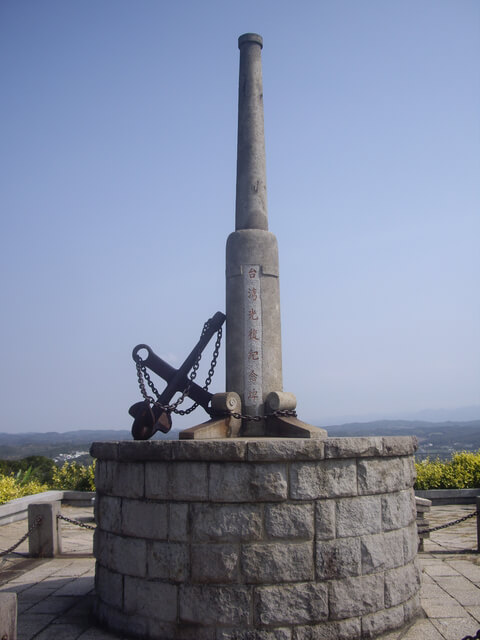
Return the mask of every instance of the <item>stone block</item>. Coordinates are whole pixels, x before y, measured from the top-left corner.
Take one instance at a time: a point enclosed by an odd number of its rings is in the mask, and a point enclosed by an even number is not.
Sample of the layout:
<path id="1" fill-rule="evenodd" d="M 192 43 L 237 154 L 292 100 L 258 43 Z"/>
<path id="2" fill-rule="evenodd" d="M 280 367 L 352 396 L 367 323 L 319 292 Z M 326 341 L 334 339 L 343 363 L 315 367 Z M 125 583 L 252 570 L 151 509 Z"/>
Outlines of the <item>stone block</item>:
<path id="1" fill-rule="evenodd" d="M 103 530 L 118 533 L 121 529 L 121 498 L 102 494 L 98 494 L 95 501 L 95 518 L 97 525 Z"/>
<path id="2" fill-rule="evenodd" d="M 306 462 L 302 464 L 293 462 L 290 466 L 290 497 L 294 499 L 305 500 L 357 495 L 357 487 L 356 464 L 355 460 L 326 460 L 315 463 Z"/>
<path id="3" fill-rule="evenodd" d="M 408 563 L 416 557 L 418 549 L 418 542 L 419 540 L 417 530 L 417 526 L 415 522 L 412 522 L 410 526 L 403 529 L 403 536 L 404 540 L 403 542 L 404 564 Z"/>
<path id="4" fill-rule="evenodd" d="M 118 442 L 93 442 L 90 448 L 90 455 L 94 458 L 101 460 L 118 460 Z"/>
<path id="5" fill-rule="evenodd" d="M 243 545 L 241 555 L 241 569 L 247 583 L 266 583 L 282 581 L 283 582 L 309 580 L 313 579 L 313 544 L 309 542 L 297 543 L 273 543 L 255 543 Z"/>
<path id="6" fill-rule="evenodd" d="M 261 505 L 226 505 L 204 504 L 195 504 L 191 506 L 192 512 L 191 522 L 192 532 L 192 539 L 196 541 L 214 541 L 218 542 L 253 541 L 261 539 L 263 532 L 263 511 Z"/>
<path id="7" fill-rule="evenodd" d="M 0 595 L 0 638 L 7 640 L 16 640 L 17 636 L 17 593 L 1 592 Z"/>
<path id="8" fill-rule="evenodd" d="M 335 620 L 355 617 L 380 610 L 384 608 L 384 579 L 382 573 L 370 575 L 350 578 L 329 582 L 329 589 L 330 618 Z"/>
<path id="9" fill-rule="evenodd" d="M 195 624 L 177 624 L 169 636 L 166 634 L 161 636 L 161 638 L 175 638 L 175 640 L 217 640 L 216 630 L 214 626 L 206 627 L 201 627 Z M 157 638 L 159 632 L 156 628 L 153 638 Z"/>
<path id="10" fill-rule="evenodd" d="M 395 607 L 363 616 L 362 621 L 362 638 L 373 638 L 378 636 L 378 634 L 387 632 L 394 629 L 397 629 L 403 625 L 404 621 L 404 610 L 402 605 Z"/>
<path id="11" fill-rule="evenodd" d="M 381 458 L 379 459 L 360 459 L 358 463 L 358 493 L 361 495 L 367 495 L 385 493 L 391 493 L 402 490 L 412 485 L 407 480 L 404 458 Z"/>
<path id="12" fill-rule="evenodd" d="M 314 532 L 314 508 L 313 503 L 309 504 L 278 504 L 265 506 L 265 528 L 267 535 L 271 538 L 280 538 L 287 539 L 291 538 L 312 539 Z"/>
<path id="13" fill-rule="evenodd" d="M 403 604 L 404 610 L 404 618 L 406 623 L 411 621 L 420 616 L 422 612 L 420 598 L 420 591 L 417 591 L 412 597 Z"/>
<path id="14" fill-rule="evenodd" d="M 249 439 L 247 445 L 247 459 L 250 461 L 273 461 L 314 460 L 320 460 L 324 458 L 324 442 L 316 439 L 305 439 L 264 438 L 260 439 Z"/>
<path id="15" fill-rule="evenodd" d="M 410 525 L 416 519 L 416 511 L 414 494 L 412 489 L 407 489 L 400 492 L 382 496 L 382 518 L 383 528 L 385 531 L 402 528 Z"/>
<path id="16" fill-rule="evenodd" d="M 316 544 L 316 576 L 317 580 L 322 580 L 337 579 L 349 576 L 358 576 L 361 572 L 360 538 L 344 538 L 340 539 L 327 541 L 318 541 Z"/>
<path id="17" fill-rule="evenodd" d="M 226 583 L 234 581 L 238 581 L 239 573 L 239 546 L 230 544 L 200 544 L 191 546 L 192 578 L 193 582 L 206 583 Z"/>
<path id="18" fill-rule="evenodd" d="M 210 468 L 209 497 L 212 501 L 230 502 L 259 501 L 272 501 L 283 500 L 287 498 L 287 485 L 286 466 L 282 464 L 269 463 L 255 464 L 251 463 L 245 464 L 232 463 L 227 465 L 219 463 L 211 463 Z"/>
<path id="19" fill-rule="evenodd" d="M 403 553 L 404 537 L 402 529 L 390 532 L 364 536 L 360 539 L 362 567 L 361 574 L 367 574 L 392 568 L 397 567 L 403 564 Z"/>
<path id="20" fill-rule="evenodd" d="M 377 533 L 381 531 L 381 500 L 380 496 L 358 496 L 360 497 L 347 498 L 337 502 L 336 509 L 336 531 L 337 537 L 346 537 L 359 536 L 372 533 Z"/>
<path id="21" fill-rule="evenodd" d="M 172 449 L 169 441 L 157 440 L 149 440 L 147 441 L 122 441 L 118 443 L 118 459 L 125 462 L 143 462 L 151 460 L 158 461 L 169 461 L 172 457 Z"/>
<path id="22" fill-rule="evenodd" d="M 172 459 L 177 460 L 218 461 L 223 462 L 227 461 L 229 462 L 242 461 L 246 459 L 247 443 L 248 442 L 236 439 L 220 439 L 208 441 L 182 440 L 175 441 L 172 448 Z"/>
<path id="23" fill-rule="evenodd" d="M 386 436 L 382 438 L 383 440 L 383 447 L 384 455 L 389 456 L 405 456 L 414 454 L 418 447 L 418 438 L 415 436 Z"/>
<path id="24" fill-rule="evenodd" d="M 135 634 L 136 638 L 140 634 L 146 637 L 150 627 L 148 619 L 139 615 L 132 616 L 109 605 L 97 599 L 94 603 L 94 615 L 100 624 L 107 626 L 111 629 L 116 630 L 121 633 L 124 638 L 126 634 Z"/>
<path id="25" fill-rule="evenodd" d="M 123 605 L 123 576 L 107 569 L 98 562 L 96 563 L 95 586 L 96 595 L 104 602 L 118 609 L 122 609 Z"/>
<path id="26" fill-rule="evenodd" d="M 288 628 L 277 628 L 275 629 L 264 630 L 246 629 L 220 629 L 217 631 L 216 640 L 292 640 L 292 631 Z"/>
<path id="27" fill-rule="evenodd" d="M 124 584 L 124 609 L 125 613 L 131 616 L 141 616 L 147 619 L 151 619 L 162 622 L 175 622 L 177 617 L 177 586 L 161 582 L 142 580 L 126 576 Z"/>
<path id="28" fill-rule="evenodd" d="M 128 535 L 136 537 L 161 540 L 167 538 L 168 524 L 168 506 L 164 503 L 159 503 L 125 499 L 122 504 L 121 525 L 121 531 L 124 535 Z"/>
<path id="29" fill-rule="evenodd" d="M 173 582 L 181 582 L 187 579 L 189 574 L 189 560 L 188 545 L 183 543 L 155 541 L 150 541 L 147 545 L 147 574 L 149 578 L 156 578 Z"/>
<path id="30" fill-rule="evenodd" d="M 293 633 L 292 640 L 350 640 L 361 637 L 361 618 L 351 618 L 351 619 L 332 622 L 327 622 L 306 626 L 298 626 L 294 628 Z"/>
<path id="31" fill-rule="evenodd" d="M 335 518 L 336 504 L 334 500 L 318 500 L 315 505 L 315 536 L 317 540 L 326 540 L 335 538 L 336 534 L 336 525 Z"/>
<path id="32" fill-rule="evenodd" d="M 245 586 L 223 586 L 201 585 L 183 585 L 180 589 L 180 604 L 179 613 L 181 622 L 205 625 L 213 624 L 226 625 L 246 625 L 251 623 L 251 590 Z"/>
<path id="33" fill-rule="evenodd" d="M 179 504 L 171 503 L 169 507 L 168 538 L 172 541 L 187 541 L 188 537 L 188 504 Z"/>
<path id="34" fill-rule="evenodd" d="M 61 538 L 60 527 L 58 516 L 60 514 L 61 504 L 59 500 L 52 502 L 46 502 L 30 503 L 28 506 L 28 525 L 29 529 L 34 527 L 30 534 L 28 539 L 29 545 L 29 555 L 32 557 L 54 557 L 61 553 Z"/>
<path id="35" fill-rule="evenodd" d="M 404 566 L 394 569 L 385 572 L 385 607 L 393 607 L 397 605 L 402 604 L 411 598 L 420 589 L 420 576 L 415 563 L 412 562 Z"/>
<path id="36" fill-rule="evenodd" d="M 264 625 L 305 624 L 319 622 L 328 619 L 328 606 L 327 587 L 322 583 L 308 583 L 260 587 L 256 589 L 255 606 L 255 623 Z"/>
<path id="37" fill-rule="evenodd" d="M 328 438 L 325 442 L 325 458 L 345 458 L 368 457 L 381 456 L 383 452 L 383 439 L 380 437 L 338 437 L 334 438 Z"/>
<path id="38" fill-rule="evenodd" d="M 144 494 L 144 467 L 143 463 L 121 462 L 110 460 L 99 460 L 96 465 L 95 473 L 96 479 L 96 487 L 97 493 L 104 493 L 109 495 L 130 498 L 141 498 Z"/>
<path id="39" fill-rule="evenodd" d="M 206 462 L 176 462 L 170 464 L 170 498 L 174 500 L 183 501 L 207 500 L 208 496 L 208 489 L 207 472 L 208 466 Z"/>
<path id="40" fill-rule="evenodd" d="M 145 462 L 145 497 L 148 499 L 154 499 L 167 500 L 170 496 L 170 487 L 168 475 L 169 463 L 159 463 Z"/>
<path id="41" fill-rule="evenodd" d="M 105 567 L 115 572 L 132 576 L 146 577 L 146 542 L 145 540 L 119 536 L 96 529 L 94 539 L 94 554 L 97 560 Z"/>

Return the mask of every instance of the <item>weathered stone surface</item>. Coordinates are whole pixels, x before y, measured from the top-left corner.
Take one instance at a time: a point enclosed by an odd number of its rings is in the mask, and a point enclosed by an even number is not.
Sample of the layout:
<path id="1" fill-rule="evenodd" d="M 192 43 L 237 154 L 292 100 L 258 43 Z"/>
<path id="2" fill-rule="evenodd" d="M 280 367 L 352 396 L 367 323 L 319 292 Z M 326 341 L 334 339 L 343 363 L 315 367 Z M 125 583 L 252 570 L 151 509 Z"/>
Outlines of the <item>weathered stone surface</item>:
<path id="1" fill-rule="evenodd" d="M 405 622 L 408 622 L 421 615 L 420 590 L 418 590 L 412 597 L 403 604 L 404 610 Z"/>
<path id="2" fill-rule="evenodd" d="M 219 542 L 234 541 L 253 541 L 261 539 L 263 530 L 262 515 L 262 507 L 258 505 L 227 505 L 205 504 L 193 504 L 191 523 L 193 541 L 215 541 Z"/>
<path id="3" fill-rule="evenodd" d="M 313 544 L 309 542 L 297 543 L 261 543 L 255 543 L 242 546 L 241 569 L 247 583 L 266 583 L 280 581 L 284 582 L 306 580 L 313 579 Z"/>
<path id="4" fill-rule="evenodd" d="M 292 463 L 290 467 L 290 497 L 294 499 L 307 500 L 321 498 L 331 498 L 339 496 L 350 496 L 357 495 L 356 460 L 325 460 L 315 463 Z"/>
<path id="5" fill-rule="evenodd" d="M 388 495 L 382 496 L 382 514 L 383 530 L 389 530 L 402 528 L 409 525 L 415 520 L 416 516 L 415 497 L 412 489 L 407 489 L 397 493 L 393 493 Z"/>
<path id="6" fill-rule="evenodd" d="M 360 497 L 347 498 L 337 502 L 336 511 L 336 531 L 337 537 L 346 537 L 359 536 L 371 533 L 377 533 L 381 531 L 381 501 L 380 496 L 358 496 Z"/>
<path id="7" fill-rule="evenodd" d="M 169 465 L 171 482 L 170 499 L 181 501 L 192 500 L 206 500 L 208 497 L 207 463 L 203 462 L 177 462 Z"/>
<path id="8" fill-rule="evenodd" d="M 358 494 L 365 495 L 396 492 L 412 486 L 411 480 L 407 476 L 403 458 L 379 458 L 377 459 L 361 459 L 358 463 Z"/>
<path id="9" fill-rule="evenodd" d="M 381 437 L 337 437 L 325 439 L 325 458 L 344 458 L 367 457 L 378 456 L 382 455 L 383 449 L 383 441 Z"/>
<path id="10" fill-rule="evenodd" d="M 216 640 L 217 638 L 215 627 L 212 626 L 208 627 L 201 627 L 196 624 L 178 624 L 169 635 L 166 634 L 161 636 L 161 638 L 175 638 L 175 640 Z M 159 630 L 155 629 L 153 635 L 154 639 L 158 637 Z"/>
<path id="11" fill-rule="evenodd" d="M 244 629 L 246 630 L 238 629 L 219 629 L 215 640 L 292 640 L 292 633 L 291 629 L 285 628 L 277 628 L 275 629 L 266 630 Z"/>
<path id="12" fill-rule="evenodd" d="M 118 442 L 93 442 L 90 448 L 90 455 L 94 458 L 101 460 L 118 460 Z"/>
<path id="13" fill-rule="evenodd" d="M 399 604 L 402 604 L 414 596 L 420 587 L 420 576 L 415 563 L 411 562 L 405 566 L 390 570 L 385 573 L 385 607 L 393 607 Z"/>
<path id="14" fill-rule="evenodd" d="M 191 546 L 192 572 L 192 580 L 195 582 L 202 582 L 223 583 L 227 582 L 238 581 L 239 575 L 239 546 L 230 544 L 200 544 Z"/>
<path id="15" fill-rule="evenodd" d="M 387 456 L 395 456 L 412 455 L 418 449 L 418 438 L 415 436 L 386 436 L 382 438 L 383 440 L 383 453 Z"/>
<path id="16" fill-rule="evenodd" d="M 120 609 L 123 607 L 123 575 L 110 571 L 97 562 L 96 564 L 95 583 L 95 590 L 98 597 L 104 602 Z"/>
<path id="17" fill-rule="evenodd" d="M 129 634 L 141 634 L 145 636 L 148 632 L 150 626 L 148 618 L 138 615 L 133 616 L 117 609 L 97 599 L 94 604 L 94 613 L 95 617 L 101 625 L 108 625 L 109 628 L 119 631 L 122 635 Z"/>
<path id="18" fill-rule="evenodd" d="M 335 538 L 336 534 L 336 524 L 335 520 L 336 504 L 334 500 L 320 500 L 316 502 L 315 509 L 315 537 L 319 540 L 326 540 Z"/>
<path id="19" fill-rule="evenodd" d="M 152 541 L 147 544 L 147 573 L 150 578 L 157 578 L 174 582 L 182 582 L 187 579 L 189 572 L 189 562 L 188 545 L 181 543 Z"/>
<path id="20" fill-rule="evenodd" d="M 272 538 L 295 538 L 312 539 L 314 531 L 314 510 L 313 503 L 308 504 L 283 504 L 269 505 L 265 507 L 265 527 L 267 535 Z"/>
<path id="21" fill-rule="evenodd" d="M 227 465 L 219 463 L 211 463 L 210 468 L 209 498 L 214 501 L 231 502 L 284 500 L 287 496 L 287 482 L 285 465 L 267 463 L 258 465 L 252 464 L 239 464 L 234 463 Z"/>
<path id="22" fill-rule="evenodd" d="M 0 592 L 0 633 L 3 640 L 16 640 L 17 636 L 17 593 Z"/>
<path id="23" fill-rule="evenodd" d="M 118 533 L 121 529 L 121 498 L 97 494 L 95 502 L 95 519 L 99 527 L 104 530 Z"/>
<path id="24" fill-rule="evenodd" d="M 141 539 L 119 536 L 96 529 L 94 539 L 94 554 L 97 560 L 105 567 L 118 573 L 133 576 L 146 577 L 146 541 Z"/>
<path id="25" fill-rule="evenodd" d="M 124 499 L 122 505 L 121 530 L 123 534 L 137 537 L 153 539 L 166 539 L 167 535 L 168 525 L 167 515 L 168 511 L 167 504 Z"/>
<path id="26" fill-rule="evenodd" d="M 301 624 L 320 622 L 328 618 L 328 602 L 326 585 L 319 583 L 296 583 L 298 584 L 260 587 L 256 589 L 255 608 L 255 619 L 257 623 L 266 625 Z"/>
<path id="27" fill-rule="evenodd" d="M 145 462 L 145 497 L 148 499 L 158 499 L 165 500 L 169 499 L 170 493 L 170 487 L 168 475 L 168 463 L 161 463 Z"/>
<path id="28" fill-rule="evenodd" d="M 402 529 L 390 532 L 364 536 L 360 539 L 362 567 L 361 574 L 367 574 L 399 566 L 403 564 L 403 551 L 404 537 Z"/>
<path id="29" fill-rule="evenodd" d="M 358 576 L 361 572 L 360 538 L 345 538 L 341 539 L 326 541 L 320 541 L 316 543 L 316 576 L 317 580 L 323 580 L 336 579 L 351 576 Z"/>
<path id="30" fill-rule="evenodd" d="M 121 441 L 118 445 L 118 459 L 122 461 L 140 462 L 151 461 L 167 461 L 171 459 L 171 455 L 172 449 L 170 445 L 170 441 L 154 440 L 146 441 Z"/>
<path id="31" fill-rule="evenodd" d="M 98 493 L 103 493 L 115 496 L 130 498 L 139 498 L 144 496 L 144 465 L 141 463 L 123 463 L 110 460 L 106 461 L 100 460 L 96 463 L 95 475 L 96 489 Z"/>
<path id="32" fill-rule="evenodd" d="M 335 619 L 350 618 L 380 610 L 384 608 L 384 581 L 383 574 L 375 574 L 373 575 L 363 576 L 333 581 L 329 582 L 329 592 L 330 614 L 331 619 Z"/>
<path id="33" fill-rule="evenodd" d="M 362 621 L 362 630 L 364 638 L 373 638 L 381 633 L 396 629 L 402 626 L 404 622 L 404 610 L 402 605 L 395 607 L 363 616 Z"/>
<path id="34" fill-rule="evenodd" d="M 324 442 L 316 439 L 302 439 L 265 438 L 261 439 L 249 439 L 247 442 L 247 459 L 250 461 L 273 461 L 314 460 L 320 460 L 324 458 Z"/>
<path id="35" fill-rule="evenodd" d="M 172 460 L 178 460 L 219 461 L 223 462 L 227 461 L 232 462 L 246 460 L 247 442 L 236 439 L 220 439 L 200 442 L 193 440 L 182 440 L 174 441 L 172 449 Z"/>
<path id="36" fill-rule="evenodd" d="M 167 622 L 175 622 L 177 614 L 177 587 L 173 585 L 160 582 L 155 582 L 133 578 L 126 576 L 124 586 L 124 612 L 133 616 L 139 615 L 149 619 Z"/>
<path id="37" fill-rule="evenodd" d="M 174 541 L 188 541 L 188 504 L 179 504 L 171 503 L 169 506 L 169 512 L 168 535 L 169 540 Z"/>
<path id="38" fill-rule="evenodd" d="M 350 640 L 361 637 L 361 618 L 351 618 L 351 619 L 332 622 L 326 622 L 315 625 L 303 626 L 294 628 L 293 633 L 292 640 Z"/>
<path id="39" fill-rule="evenodd" d="M 249 587 L 239 586 L 184 585 L 180 589 L 180 618 L 181 622 L 198 623 L 204 625 L 213 624 L 234 625 L 245 625 L 251 623 L 251 593 Z"/>
<path id="40" fill-rule="evenodd" d="M 412 522 L 410 526 L 404 529 L 403 532 L 404 539 L 403 546 L 404 564 L 408 563 L 416 557 L 418 549 L 418 539 L 417 526 L 415 522 Z"/>

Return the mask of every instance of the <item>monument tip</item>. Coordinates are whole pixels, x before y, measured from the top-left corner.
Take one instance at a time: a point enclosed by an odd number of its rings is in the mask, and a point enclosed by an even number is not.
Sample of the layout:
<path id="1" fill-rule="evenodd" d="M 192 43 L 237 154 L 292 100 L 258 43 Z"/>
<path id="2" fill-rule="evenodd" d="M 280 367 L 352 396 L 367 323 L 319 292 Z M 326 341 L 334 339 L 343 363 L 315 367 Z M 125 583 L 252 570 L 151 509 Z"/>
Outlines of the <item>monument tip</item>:
<path id="1" fill-rule="evenodd" d="M 240 48 L 244 43 L 249 42 L 253 42 L 259 44 L 262 49 L 263 47 L 263 40 L 262 36 L 259 35 L 254 33 L 248 33 L 241 35 L 238 39 L 238 47 Z"/>

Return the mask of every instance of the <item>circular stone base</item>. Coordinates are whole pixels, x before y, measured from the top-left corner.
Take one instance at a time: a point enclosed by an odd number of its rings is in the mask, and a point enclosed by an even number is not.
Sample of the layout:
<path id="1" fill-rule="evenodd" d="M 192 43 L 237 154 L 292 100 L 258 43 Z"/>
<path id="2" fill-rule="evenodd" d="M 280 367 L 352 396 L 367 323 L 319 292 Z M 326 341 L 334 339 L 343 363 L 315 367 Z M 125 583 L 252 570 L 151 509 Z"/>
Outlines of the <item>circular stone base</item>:
<path id="1" fill-rule="evenodd" d="M 92 454 L 97 460 L 96 530 L 94 549 L 96 560 L 96 616 L 111 629 L 154 640 L 263 640 L 352 639 L 369 638 L 412 621 L 419 611 L 419 574 L 415 562 L 417 543 L 413 486 L 415 437 L 364 437 L 360 438 L 296 439 L 248 439 L 93 443 Z"/>

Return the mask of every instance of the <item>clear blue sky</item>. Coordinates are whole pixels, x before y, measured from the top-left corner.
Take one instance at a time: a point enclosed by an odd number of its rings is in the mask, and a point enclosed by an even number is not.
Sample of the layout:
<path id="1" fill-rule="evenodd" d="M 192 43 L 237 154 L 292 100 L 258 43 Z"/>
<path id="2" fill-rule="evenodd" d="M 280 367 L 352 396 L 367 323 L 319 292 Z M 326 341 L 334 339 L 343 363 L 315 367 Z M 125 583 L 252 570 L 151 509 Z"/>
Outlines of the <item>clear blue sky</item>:
<path id="1" fill-rule="evenodd" d="M 269 222 L 279 241 L 280 257 L 284 388 L 297 394 L 299 417 L 316 424 L 340 421 L 345 417 L 406 416 L 424 410 L 477 406 L 480 418 L 480 210 L 480 3 L 476 0 L 299 0 L 205 0 L 1 0 L 0 9 L 1 246 L 1 292 L 0 431 L 37 431 L 131 426 L 128 407 L 140 398 L 130 349 L 144 341 L 174 365 L 179 365 L 197 340 L 205 320 L 224 307 L 224 255 L 226 238 L 234 227 L 238 58 L 237 37 L 250 31 L 262 34 Z M 176 426 L 192 425 L 207 418 L 202 409 Z M 224 390 L 223 356 L 212 390 Z"/>

